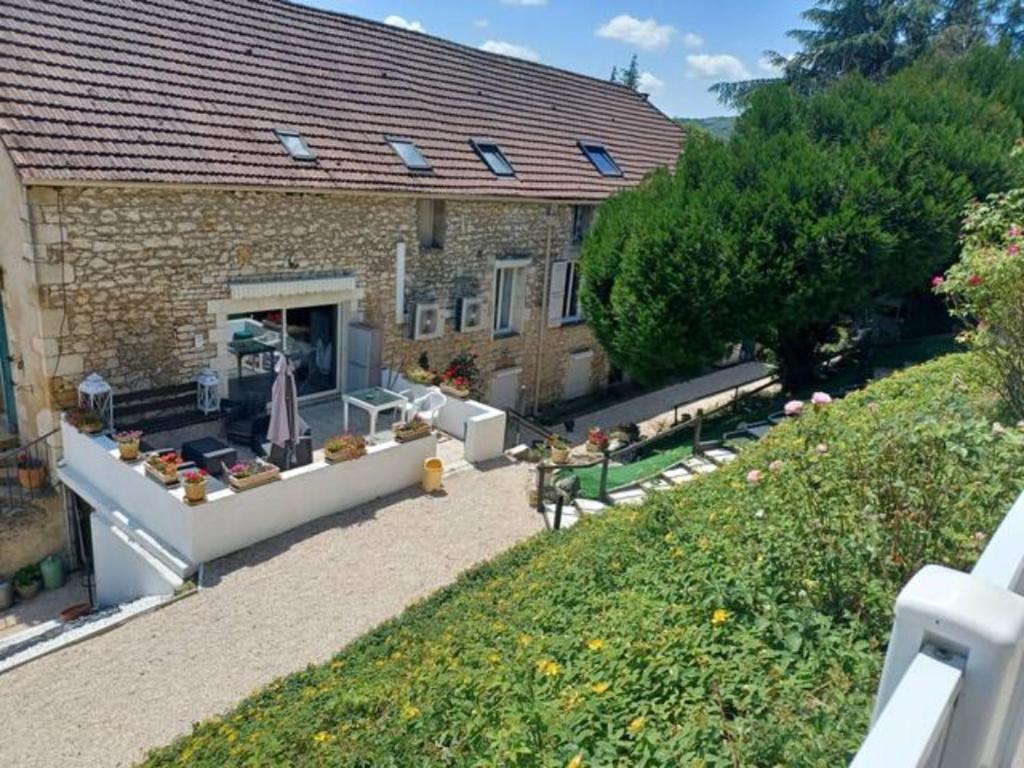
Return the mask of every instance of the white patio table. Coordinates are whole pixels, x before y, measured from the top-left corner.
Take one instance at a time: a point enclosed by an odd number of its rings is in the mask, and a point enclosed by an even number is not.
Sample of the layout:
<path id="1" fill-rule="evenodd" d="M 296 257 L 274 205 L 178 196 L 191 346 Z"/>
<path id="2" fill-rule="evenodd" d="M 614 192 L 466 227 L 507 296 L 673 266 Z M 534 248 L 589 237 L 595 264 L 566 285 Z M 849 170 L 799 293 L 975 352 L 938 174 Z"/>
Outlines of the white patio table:
<path id="1" fill-rule="evenodd" d="M 409 402 L 403 395 L 381 387 L 372 387 L 367 389 L 357 390 L 343 395 L 343 428 L 347 433 L 349 422 L 349 410 L 350 404 L 368 413 L 370 421 L 369 434 L 371 438 L 375 436 L 377 417 L 380 413 L 390 410 L 398 410 L 403 412 Z"/>

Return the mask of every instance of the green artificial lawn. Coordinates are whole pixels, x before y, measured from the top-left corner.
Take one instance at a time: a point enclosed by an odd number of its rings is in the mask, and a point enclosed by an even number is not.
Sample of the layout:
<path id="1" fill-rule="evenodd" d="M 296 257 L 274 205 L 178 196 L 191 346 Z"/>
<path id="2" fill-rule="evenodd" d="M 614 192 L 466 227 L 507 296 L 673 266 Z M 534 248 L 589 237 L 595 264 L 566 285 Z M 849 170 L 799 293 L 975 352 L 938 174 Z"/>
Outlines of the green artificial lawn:
<path id="1" fill-rule="evenodd" d="M 897 369 L 916 364 L 959 350 L 959 346 L 953 338 L 944 336 L 903 341 L 873 350 L 864 366 L 843 368 L 815 387 L 833 392 L 850 387 L 861 386 L 876 367 Z M 610 466 L 606 485 L 608 491 L 650 479 L 678 463 L 692 454 L 693 429 L 683 429 L 650 446 L 638 460 L 621 466 Z M 741 412 L 736 416 L 727 411 L 720 415 L 706 420 L 702 429 L 702 442 L 720 439 L 723 434 L 735 430 L 741 422 L 752 423 L 764 420 L 782 409 L 783 399 L 777 396 L 764 397 L 755 395 L 743 404 Z M 601 465 L 571 470 L 565 470 L 559 475 L 574 474 L 580 478 L 579 496 L 589 499 L 599 499 L 600 493 Z M 799 394 L 802 399 L 809 399 L 813 388 Z M 745 445 L 748 441 L 736 441 L 734 446 Z"/>
<path id="2" fill-rule="evenodd" d="M 895 375 L 844 399 L 785 422 L 724 469 L 630 507 L 587 518 L 567 531 L 542 533 L 476 569 L 339 652 L 331 661 L 274 681 L 222 716 L 197 724 L 191 734 L 148 756 L 148 768 L 294 765 L 361 768 L 663 766 L 785 766 L 794 768 L 847 765 L 867 730 L 897 592 L 924 563 L 934 562 L 967 569 L 1024 485 L 1024 429 L 992 430 L 993 419 L 1013 424 L 972 375 L 978 362 L 968 355 L 952 355 Z M 757 483 L 746 478 L 754 468 L 763 473 Z"/>

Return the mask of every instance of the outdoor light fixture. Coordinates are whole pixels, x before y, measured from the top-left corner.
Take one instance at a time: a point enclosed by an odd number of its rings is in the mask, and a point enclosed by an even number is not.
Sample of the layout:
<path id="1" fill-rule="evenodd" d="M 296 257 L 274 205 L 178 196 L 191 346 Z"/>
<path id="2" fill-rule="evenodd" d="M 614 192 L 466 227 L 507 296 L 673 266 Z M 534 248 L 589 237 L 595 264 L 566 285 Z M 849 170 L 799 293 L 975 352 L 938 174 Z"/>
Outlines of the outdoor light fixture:
<path id="1" fill-rule="evenodd" d="M 78 385 L 78 405 L 83 412 L 98 414 L 103 420 L 106 428 L 113 429 L 113 405 L 112 388 L 98 373 L 93 372 Z"/>
<path id="2" fill-rule="evenodd" d="M 221 400 L 220 396 L 219 377 L 215 371 L 208 367 L 202 370 L 196 377 L 197 391 L 197 409 L 204 414 L 215 413 L 220 411 Z"/>

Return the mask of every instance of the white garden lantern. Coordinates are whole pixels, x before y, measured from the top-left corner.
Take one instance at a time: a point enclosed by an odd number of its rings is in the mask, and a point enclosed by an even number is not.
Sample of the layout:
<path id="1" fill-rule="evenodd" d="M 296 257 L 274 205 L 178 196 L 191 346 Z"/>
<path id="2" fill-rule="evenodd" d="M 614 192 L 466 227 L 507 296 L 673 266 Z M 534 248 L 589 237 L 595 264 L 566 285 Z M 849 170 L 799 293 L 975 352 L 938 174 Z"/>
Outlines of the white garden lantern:
<path id="1" fill-rule="evenodd" d="M 220 382 L 218 374 L 210 368 L 205 368 L 196 376 L 197 390 L 197 409 L 204 414 L 220 412 Z"/>
<path id="2" fill-rule="evenodd" d="M 80 410 L 86 413 L 95 413 L 103 419 L 105 427 L 113 430 L 113 398 L 112 389 L 102 376 L 94 371 L 78 385 L 78 403 Z"/>

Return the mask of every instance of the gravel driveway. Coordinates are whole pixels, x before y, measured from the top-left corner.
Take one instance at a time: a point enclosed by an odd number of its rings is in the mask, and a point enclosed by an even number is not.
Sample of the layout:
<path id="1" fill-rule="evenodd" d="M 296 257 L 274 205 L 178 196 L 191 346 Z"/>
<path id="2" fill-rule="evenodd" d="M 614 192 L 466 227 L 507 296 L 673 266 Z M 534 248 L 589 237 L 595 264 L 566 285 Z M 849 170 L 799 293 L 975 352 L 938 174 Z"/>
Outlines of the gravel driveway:
<path id="1" fill-rule="evenodd" d="M 130 766 L 150 749 L 186 732 L 193 722 L 221 712 L 275 678 L 328 658 L 337 650 L 413 602 L 453 580 L 463 570 L 544 529 L 543 519 L 526 506 L 527 467 L 499 462 L 487 471 L 468 469 L 446 478 L 447 496 L 427 497 L 416 491 L 395 496 L 308 525 L 207 566 L 202 592 L 109 632 L 16 669 L 0 677 L 0 765 L 24 768 L 63 766 Z"/>

